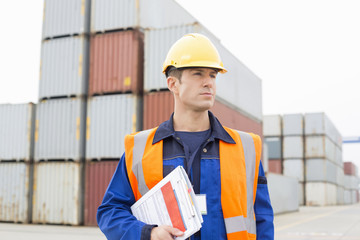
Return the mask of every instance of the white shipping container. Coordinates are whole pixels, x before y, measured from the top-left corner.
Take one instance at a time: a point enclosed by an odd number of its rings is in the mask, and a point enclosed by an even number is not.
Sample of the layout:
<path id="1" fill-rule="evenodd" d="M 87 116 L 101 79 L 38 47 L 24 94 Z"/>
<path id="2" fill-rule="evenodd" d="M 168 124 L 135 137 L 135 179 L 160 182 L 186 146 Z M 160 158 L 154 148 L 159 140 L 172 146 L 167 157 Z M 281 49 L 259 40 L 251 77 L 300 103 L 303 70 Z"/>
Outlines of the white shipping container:
<path id="1" fill-rule="evenodd" d="M 266 137 L 265 136 L 264 141 L 267 146 L 267 149 L 268 159 L 282 159 L 281 152 L 282 154 L 282 142 L 280 137 Z"/>
<path id="2" fill-rule="evenodd" d="M 135 95 L 129 94 L 124 94 L 120 95 L 116 95 L 100 96 L 89 98 L 88 102 L 87 121 L 86 146 L 86 160 L 109 158 L 115 158 L 119 159 L 122 155 L 124 151 L 124 139 L 125 135 L 141 130 L 142 115 L 141 106 L 141 99 Z"/>
<path id="3" fill-rule="evenodd" d="M 299 206 L 304 206 L 305 204 L 305 198 L 304 193 L 305 187 L 305 183 L 302 182 L 301 184 L 300 181 L 298 186 L 299 192 Z"/>
<path id="4" fill-rule="evenodd" d="M 296 136 L 300 135 L 304 135 L 304 124 L 303 115 L 301 114 L 284 114 L 283 117 L 283 135 L 286 136 L 291 136 L 295 135 Z"/>
<path id="5" fill-rule="evenodd" d="M 352 204 L 352 190 L 346 189 L 344 189 L 344 204 L 349 205 L 347 204 Z"/>
<path id="6" fill-rule="evenodd" d="M 296 178 L 300 181 L 298 182 L 304 182 L 305 179 L 304 174 L 305 176 L 304 160 L 302 159 L 287 159 L 283 161 L 283 174 L 286 176 L 288 176 Z"/>
<path id="7" fill-rule="evenodd" d="M 344 203 L 344 187 L 340 186 L 337 186 L 337 205 L 343 205 Z"/>
<path id="8" fill-rule="evenodd" d="M 344 165 L 342 153 L 342 149 L 340 147 L 336 146 L 335 147 L 335 161 L 338 166 L 342 168 L 344 168 Z"/>
<path id="9" fill-rule="evenodd" d="M 344 169 L 340 167 L 337 164 L 336 167 L 336 184 L 339 186 L 344 187 Z"/>
<path id="10" fill-rule="evenodd" d="M 267 115 L 263 116 L 263 132 L 265 137 L 269 136 L 274 136 L 281 137 L 282 135 L 282 119 L 281 115 Z"/>
<path id="11" fill-rule="evenodd" d="M 36 118 L 35 143 L 35 161 L 48 160 L 65 160 L 80 161 L 84 158 L 85 152 L 85 120 L 86 102 L 81 98 L 67 98 L 65 99 L 56 99 L 43 101 L 38 104 Z"/>
<path id="12" fill-rule="evenodd" d="M 0 161 L 16 160 L 17 161 L 24 161 L 28 162 L 32 160 L 33 156 L 33 141 L 34 127 L 35 109 L 35 105 L 31 103 L 26 104 L 1 104 L 0 107 Z"/>
<path id="13" fill-rule="evenodd" d="M 358 177 L 349 175 L 344 175 L 344 188 L 350 190 L 358 190 L 359 188 L 359 181 Z"/>
<path id="14" fill-rule="evenodd" d="M 89 29 L 90 5 L 90 0 L 44 0 L 43 25 L 43 31 L 42 35 L 43 39 L 48 38 L 59 36 L 88 33 Z"/>
<path id="15" fill-rule="evenodd" d="M 337 199 L 337 192 L 336 185 L 330 183 L 320 182 L 306 182 L 305 188 L 306 196 L 306 205 L 309 206 L 323 206 L 336 205 Z"/>
<path id="16" fill-rule="evenodd" d="M 33 208 L 32 219 L 33 223 L 69 224 L 74 225 L 79 225 L 82 221 L 81 205 L 82 201 L 82 197 L 81 193 L 83 188 L 81 185 L 81 176 L 83 169 L 82 163 L 66 162 L 41 162 L 35 164 L 34 171 L 34 181 Z"/>
<path id="17" fill-rule="evenodd" d="M 304 141 L 302 136 L 284 136 L 283 139 L 283 158 L 286 159 L 303 158 L 304 156 L 304 145 L 303 143 Z"/>
<path id="18" fill-rule="evenodd" d="M 305 178 L 306 182 L 327 182 L 336 184 L 337 176 L 337 166 L 332 162 L 326 159 L 307 159 L 305 164 L 306 166 L 306 171 Z"/>
<path id="19" fill-rule="evenodd" d="M 81 36 L 74 37 L 70 37 L 47 40 L 42 43 L 39 89 L 39 99 L 63 96 L 67 97 L 70 96 L 81 96 L 87 94 L 87 79 L 88 45 L 89 43 L 87 37 Z"/>
<path id="20" fill-rule="evenodd" d="M 30 203 L 31 199 L 30 192 L 31 187 L 30 166 L 28 163 L 0 163 L 0 221 L 13 222 L 19 222 L 28 223 L 30 219 Z"/>
<path id="21" fill-rule="evenodd" d="M 101 32 L 118 29 L 139 28 L 163 28 L 181 25 L 193 24 L 198 21 L 174 0 L 154 0 L 150 1 L 146 0 L 130 1 L 108 0 L 92 0 L 91 23 L 91 32 Z M 175 12 L 176 17 L 173 16 Z"/>
<path id="22" fill-rule="evenodd" d="M 305 141 L 305 157 L 308 158 L 326 158 L 335 163 L 336 161 L 336 156 L 335 145 L 328 137 L 324 136 L 306 136 Z"/>

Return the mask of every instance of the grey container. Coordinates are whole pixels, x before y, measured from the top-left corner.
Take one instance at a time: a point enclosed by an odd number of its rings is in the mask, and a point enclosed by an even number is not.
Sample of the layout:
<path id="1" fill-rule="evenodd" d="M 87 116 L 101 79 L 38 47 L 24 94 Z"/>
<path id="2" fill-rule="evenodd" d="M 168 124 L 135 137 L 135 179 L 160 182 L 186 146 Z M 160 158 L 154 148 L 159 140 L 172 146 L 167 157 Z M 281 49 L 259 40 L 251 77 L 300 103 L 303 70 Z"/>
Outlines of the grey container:
<path id="1" fill-rule="evenodd" d="M 56 99 L 43 101 L 38 104 L 36 119 L 35 144 L 35 161 L 48 160 L 61 160 L 80 161 L 84 159 L 85 151 L 85 125 L 86 103 L 83 98 L 67 98 L 65 99 Z"/>
<path id="2" fill-rule="evenodd" d="M 282 135 L 282 119 L 281 115 L 267 115 L 263 116 L 263 132 L 265 137 L 281 137 Z"/>
<path id="3" fill-rule="evenodd" d="M 205 35 L 211 40 L 218 50 L 225 67 L 229 71 L 225 74 L 218 74 L 216 83 L 217 87 L 217 98 L 227 105 L 232 107 L 243 114 L 258 122 L 262 122 L 262 103 L 261 80 L 254 74 L 241 62 L 228 51 L 213 34 L 200 24 L 195 24 L 178 26 L 160 29 L 148 29 L 145 31 L 144 68 L 144 90 L 148 92 L 161 89 L 167 89 L 167 85 L 165 77 L 161 70 L 168 51 L 172 45 L 174 43 L 183 36 L 188 33 L 201 33 Z"/>
<path id="4" fill-rule="evenodd" d="M 14 163 L 2 162 L 0 165 L 0 221 L 11 222 L 17 222 L 28 223 L 31 218 L 31 202 L 32 198 L 31 193 L 32 186 L 31 167 L 33 166 L 28 163 L 21 163 L 18 162 Z"/>
<path id="5" fill-rule="evenodd" d="M 282 143 L 281 138 L 277 137 L 266 137 L 265 140 L 266 146 L 267 144 L 268 154 L 268 159 L 282 159 L 281 152 L 282 154 Z"/>
<path id="6" fill-rule="evenodd" d="M 306 204 L 308 206 L 325 206 L 336 205 L 337 201 L 337 188 L 335 184 L 333 184 L 325 182 L 306 182 L 305 186 Z"/>
<path id="7" fill-rule="evenodd" d="M 283 139 L 283 157 L 284 159 L 303 158 L 304 156 L 304 141 L 302 136 L 284 136 Z"/>
<path id="8" fill-rule="evenodd" d="M 175 1 L 171 0 L 154 0 L 150 1 L 146 0 L 129 1 L 111 0 L 92 0 L 91 23 L 91 32 L 101 32 L 120 29 L 137 28 L 162 28 L 181 25 L 191 24 L 197 22 L 197 20 Z M 176 17 L 174 17 L 174 13 L 176 13 Z"/>
<path id="9" fill-rule="evenodd" d="M 62 36 L 87 33 L 89 31 L 90 9 L 90 0 L 44 0 L 43 26 L 42 37 L 43 39 Z"/>
<path id="10" fill-rule="evenodd" d="M 337 186 L 337 205 L 343 205 L 345 203 L 344 198 L 344 187 L 340 186 Z"/>
<path id="11" fill-rule="evenodd" d="M 287 159 L 283 161 L 283 174 L 286 176 L 294 177 L 298 179 L 299 181 L 300 182 L 304 182 L 305 178 L 304 176 L 305 174 L 305 164 L 303 159 Z"/>
<path id="12" fill-rule="evenodd" d="M 283 135 L 286 136 L 291 136 L 295 135 L 296 136 L 300 135 L 304 135 L 304 122 L 303 115 L 301 114 L 284 114 L 282 119 L 283 121 Z"/>
<path id="13" fill-rule="evenodd" d="M 124 139 L 125 135 L 138 131 L 142 129 L 142 102 L 140 97 L 130 94 L 119 95 L 99 96 L 88 99 L 87 122 L 86 145 L 86 160 L 116 159 L 119 159 L 124 152 Z"/>
<path id="14" fill-rule="evenodd" d="M 42 43 L 39 89 L 39 99 L 58 97 L 83 96 L 87 94 L 88 64 L 89 41 L 88 41 L 87 37 L 81 36 L 74 37 L 70 37 L 47 40 Z"/>
<path id="15" fill-rule="evenodd" d="M 308 158 L 326 158 L 335 163 L 336 163 L 336 152 L 335 145 L 327 136 L 321 135 L 323 136 L 306 136 L 305 141 L 305 157 Z"/>
<path id="16" fill-rule="evenodd" d="M 1 104 L 0 107 L 0 161 L 23 161 L 30 162 L 33 158 L 33 141 L 34 129 L 35 109 L 35 105 L 31 103 L 26 104 Z"/>
<path id="17" fill-rule="evenodd" d="M 336 184 L 337 176 L 337 167 L 334 163 L 329 161 L 330 160 L 322 159 L 307 159 L 305 164 L 306 166 L 306 171 L 305 178 L 306 182 L 326 182 Z"/>

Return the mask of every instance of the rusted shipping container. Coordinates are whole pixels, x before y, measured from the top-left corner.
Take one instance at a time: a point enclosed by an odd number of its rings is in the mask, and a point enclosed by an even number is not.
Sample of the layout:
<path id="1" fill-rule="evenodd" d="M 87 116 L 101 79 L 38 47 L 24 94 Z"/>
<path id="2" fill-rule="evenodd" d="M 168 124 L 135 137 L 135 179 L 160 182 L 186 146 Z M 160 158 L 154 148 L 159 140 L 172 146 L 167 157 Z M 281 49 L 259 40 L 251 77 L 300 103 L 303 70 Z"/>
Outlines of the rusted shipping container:
<path id="1" fill-rule="evenodd" d="M 88 226 L 97 226 L 96 215 L 98 206 L 100 205 L 103 199 L 104 194 L 113 175 L 118 164 L 118 161 L 103 161 L 99 162 L 86 162 L 85 173 L 85 193 L 84 200 L 85 198 L 84 207 L 84 224 Z"/>
<path id="2" fill-rule="evenodd" d="M 280 174 L 282 174 L 282 163 L 281 159 L 270 159 L 269 162 L 269 172 Z"/>
<path id="3" fill-rule="evenodd" d="M 89 95 L 98 95 L 106 93 L 122 93 L 127 92 L 138 93 L 142 91 L 143 87 L 143 34 L 135 29 L 131 31 L 125 31 L 102 34 L 92 36 L 90 40 L 90 50 Z"/>
<path id="4" fill-rule="evenodd" d="M 358 175 L 357 174 L 357 168 L 355 164 L 351 162 L 344 162 L 344 174 L 354 176 Z"/>

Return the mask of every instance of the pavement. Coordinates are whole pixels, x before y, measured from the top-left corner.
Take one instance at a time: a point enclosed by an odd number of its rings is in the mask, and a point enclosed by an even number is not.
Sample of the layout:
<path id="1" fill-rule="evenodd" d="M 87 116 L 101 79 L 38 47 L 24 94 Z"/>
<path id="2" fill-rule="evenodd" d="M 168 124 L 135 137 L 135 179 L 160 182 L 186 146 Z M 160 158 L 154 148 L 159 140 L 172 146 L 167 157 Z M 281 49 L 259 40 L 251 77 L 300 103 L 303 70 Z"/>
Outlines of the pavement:
<path id="1" fill-rule="evenodd" d="M 291 213 L 276 215 L 274 223 L 275 227 L 275 240 L 360 240 L 360 203 L 354 205 L 319 207 L 300 207 L 299 211 Z M 65 240 L 107 240 L 101 232 L 98 227 L 48 225 L 26 224 L 0 223 L 0 239 L 3 240 Z"/>

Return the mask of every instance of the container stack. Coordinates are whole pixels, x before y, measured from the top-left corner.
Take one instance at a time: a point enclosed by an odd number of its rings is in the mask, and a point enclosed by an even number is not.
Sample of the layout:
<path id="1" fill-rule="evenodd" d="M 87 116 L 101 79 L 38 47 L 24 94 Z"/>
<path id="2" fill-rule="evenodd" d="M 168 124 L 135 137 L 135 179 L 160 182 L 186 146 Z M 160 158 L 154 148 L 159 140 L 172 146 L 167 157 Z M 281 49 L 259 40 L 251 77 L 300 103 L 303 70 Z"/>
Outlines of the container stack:
<path id="1" fill-rule="evenodd" d="M 35 105 L 31 103 L 27 104 L 4 104 L 0 105 L 0 193 L 0 221 L 9 222 L 18 222 L 27 223 L 31 221 L 32 181 L 33 155 L 33 146 Z"/>
<path id="2" fill-rule="evenodd" d="M 299 204 L 300 206 L 305 204 L 305 197 L 304 193 L 305 185 L 305 173 L 304 150 L 304 122 L 302 114 L 284 114 L 283 117 L 283 124 L 282 128 L 283 132 L 283 147 L 282 151 L 283 161 L 283 173 L 285 176 L 289 176 L 297 178 L 299 182 Z"/>
<path id="3" fill-rule="evenodd" d="M 358 169 L 357 167 L 354 163 L 350 162 L 344 162 L 344 175 L 345 173 L 344 180 L 344 204 L 351 204 L 358 203 L 359 201 L 359 187 L 360 181 L 358 173 Z"/>
<path id="4" fill-rule="evenodd" d="M 304 116 L 305 122 L 305 136 L 306 180 L 306 205 L 316 205 L 323 206 L 327 205 L 344 204 L 344 175 L 342 157 L 342 137 L 328 117 L 323 113 L 309 113 Z"/>
<path id="5" fill-rule="evenodd" d="M 88 38 L 89 26 L 90 0 L 44 0 L 44 12 L 39 89 L 39 101 L 36 116 L 35 129 L 34 184 L 32 220 L 35 223 L 67 224 L 78 225 L 82 223 L 83 169 L 85 153 L 86 103 L 88 84 L 88 54 L 89 42 Z"/>
<path id="6" fill-rule="evenodd" d="M 282 115 L 266 115 L 263 119 L 264 142 L 267 146 L 268 152 L 268 171 L 273 173 L 282 174 L 283 170 L 282 153 L 283 146 L 282 148 Z"/>

